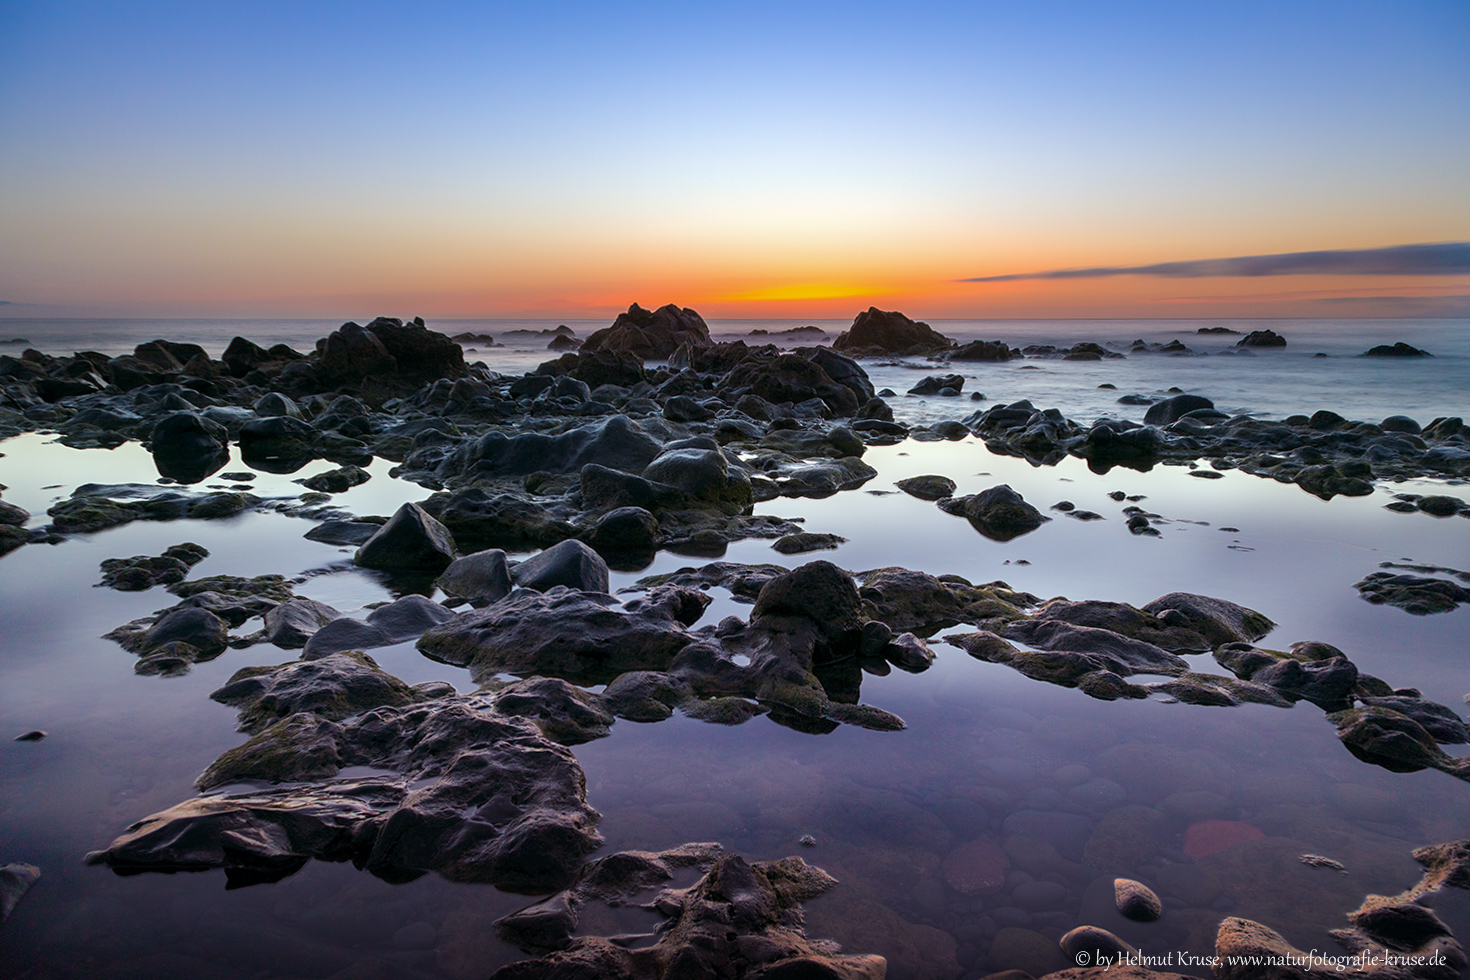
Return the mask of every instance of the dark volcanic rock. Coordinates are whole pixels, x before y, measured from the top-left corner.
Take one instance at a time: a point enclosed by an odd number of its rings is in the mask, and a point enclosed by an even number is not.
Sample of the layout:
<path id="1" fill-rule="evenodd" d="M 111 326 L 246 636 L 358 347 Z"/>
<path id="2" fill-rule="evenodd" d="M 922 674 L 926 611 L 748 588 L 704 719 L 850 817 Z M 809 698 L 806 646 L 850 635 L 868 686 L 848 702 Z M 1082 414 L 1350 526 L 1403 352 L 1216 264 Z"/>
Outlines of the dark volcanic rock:
<path id="1" fill-rule="evenodd" d="M 1412 772 L 1427 768 L 1434 768 L 1470 781 L 1470 760 L 1451 757 L 1438 747 L 1433 737 L 1417 722 L 1400 712 L 1387 708 L 1368 706 L 1339 711 L 1328 716 L 1337 728 L 1338 737 L 1349 751 L 1361 760 L 1395 772 Z"/>
<path id="2" fill-rule="evenodd" d="M 764 977 L 770 980 L 883 980 L 887 963 L 879 956 L 841 955 L 835 943 L 809 941 L 803 933 L 800 903 L 828 891 L 837 881 L 794 856 L 773 862 L 748 863 L 737 855 L 717 857 L 718 845 L 688 845 L 673 852 L 614 854 L 587 868 L 576 887 L 497 922 L 501 936 L 531 952 L 554 950 L 543 957 L 506 966 L 492 974 L 492 980 L 551 980 L 574 977 L 649 980 L 679 977 Z M 633 895 L 672 879 L 674 869 L 698 862 L 703 867 L 714 864 L 692 888 L 661 892 L 652 904 L 670 920 L 647 936 L 573 937 L 580 909 L 596 898 L 610 905 L 625 905 Z"/>
<path id="3" fill-rule="evenodd" d="M 342 613 L 326 604 L 302 597 L 297 597 L 277 605 L 265 614 L 264 621 L 267 638 L 276 645 L 288 649 L 298 649 L 304 647 L 311 636 L 331 621 L 342 617 Z"/>
<path id="4" fill-rule="evenodd" d="M 909 390 L 908 394 L 923 395 L 934 395 L 949 391 L 954 394 L 958 394 L 964 386 L 964 379 L 961 375 L 952 374 L 943 376 L 930 376 L 925 378 L 917 385 Z"/>
<path id="5" fill-rule="evenodd" d="M 1175 592 L 1159 597 L 1142 607 L 1143 612 L 1152 614 L 1165 623 L 1184 626 L 1200 634 L 1213 647 L 1230 642 L 1252 642 L 1266 635 L 1276 625 L 1270 619 L 1258 612 L 1228 601 L 1189 593 Z"/>
<path id="6" fill-rule="evenodd" d="M 1209 399 L 1202 396 L 1187 394 L 1179 394 L 1155 403 L 1148 408 L 1144 420 L 1145 424 L 1154 425 L 1167 425 L 1177 421 L 1187 413 L 1200 409 L 1214 409 L 1214 403 Z"/>
<path id="7" fill-rule="evenodd" d="M 650 511 L 638 506 L 625 506 L 614 509 L 599 517 L 588 537 L 588 542 L 601 554 L 624 555 L 631 552 L 650 552 L 654 550 L 660 527 L 659 522 Z"/>
<path id="8" fill-rule="evenodd" d="M 858 615 L 861 604 L 855 584 L 849 574 L 827 561 L 817 559 L 776 577 L 760 589 L 751 615 L 752 621 L 775 616 L 797 616 L 811 620 L 826 639 L 834 644 L 853 645 L 860 625 Z"/>
<path id="9" fill-rule="evenodd" d="M 0 923 L 7 919 L 23 896 L 41 877 L 40 869 L 30 864 L 14 862 L 0 866 Z"/>
<path id="10" fill-rule="evenodd" d="M 1453 610 L 1462 603 L 1470 602 L 1470 591 L 1447 579 L 1375 571 L 1354 585 L 1362 598 L 1371 603 L 1393 605 L 1415 615 L 1426 615 Z"/>
<path id="11" fill-rule="evenodd" d="M 839 335 L 833 343 L 834 350 L 856 354 L 898 354 L 902 355 L 932 353 L 954 347 L 954 342 L 931 328 L 927 323 L 913 321 L 902 313 L 882 311 L 872 306 L 868 311 L 858 314 L 850 328 Z"/>
<path id="12" fill-rule="evenodd" d="M 558 474 L 578 472 L 583 466 L 593 463 L 624 471 L 640 471 L 659 454 L 663 444 L 626 416 L 615 415 L 554 435 L 536 432 L 524 432 L 509 436 L 501 432 L 489 432 L 470 445 L 463 461 L 467 475 L 518 476 L 539 472 Z"/>
<path id="13" fill-rule="evenodd" d="M 957 486 L 955 482 L 947 477 L 935 475 L 923 475 L 895 481 L 895 486 L 912 496 L 922 500 L 935 501 L 952 496 Z"/>
<path id="14" fill-rule="evenodd" d="M 348 465 L 321 473 L 301 481 L 306 488 L 320 492 L 339 493 L 366 482 L 370 479 L 370 474 L 360 466 Z"/>
<path id="15" fill-rule="evenodd" d="M 498 493 L 478 486 L 445 494 L 436 494 L 424 502 L 424 508 L 452 531 L 457 542 L 480 549 L 491 547 L 502 547 L 520 551 L 549 546 L 575 536 L 578 530 L 538 499 L 519 493 Z"/>
<path id="16" fill-rule="evenodd" d="M 606 349 L 584 350 L 579 353 L 566 353 L 561 357 L 538 366 L 536 376 L 565 376 L 585 382 L 592 390 L 606 384 L 629 387 L 647 379 L 642 357 L 634 353 Z M 516 397 L 523 397 L 513 384 L 510 392 Z"/>
<path id="17" fill-rule="evenodd" d="M 753 494 L 749 477 L 742 469 L 732 468 L 720 449 L 694 448 L 677 448 L 664 451 L 642 471 L 643 479 L 677 488 L 691 503 L 707 505 L 728 513 L 739 513 L 753 503 Z"/>
<path id="18" fill-rule="evenodd" d="M 311 712 L 323 719 L 339 721 L 380 706 L 404 706 L 417 700 L 411 688 L 399 679 L 382 671 L 373 659 L 360 651 L 338 653 L 313 661 L 297 661 L 277 666 L 249 667 L 236 672 L 225 685 L 209 695 L 213 700 L 239 709 L 239 730 L 255 735 L 279 721 L 299 712 Z M 199 779 L 200 788 L 208 789 L 220 782 L 208 772 Z"/>
<path id="19" fill-rule="evenodd" d="M 821 550 L 837 549 L 841 544 L 846 543 L 848 539 L 831 533 L 800 532 L 784 536 L 775 541 L 771 548 L 783 554 L 798 554 Z"/>
<path id="20" fill-rule="evenodd" d="M 1236 347 L 1285 347 L 1287 343 L 1285 338 L 1266 328 L 1265 330 L 1252 331 L 1235 344 Z"/>
<path id="21" fill-rule="evenodd" d="M 379 317 L 367 327 L 393 359 L 397 378 L 405 382 L 417 384 L 442 378 L 453 379 L 464 376 L 468 371 L 461 347 L 444 334 L 426 328 L 420 318 L 405 324 L 397 318 Z"/>
<path id="22" fill-rule="evenodd" d="M 510 593 L 512 582 L 505 552 L 500 549 L 486 549 L 457 559 L 448 566 L 436 582 L 446 593 L 468 599 L 479 604 L 486 604 L 497 601 Z"/>
<path id="23" fill-rule="evenodd" d="M 1181 658 L 1153 644 L 1104 629 L 1080 626 L 1053 620 L 1022 620 L 1010 624 L 997 631 L 1006 638 L 1019 641 L 1042 650 L 1076 652 L 1102 656 L 1112 662 L 1111 669 L 1123 675 L 1136 672 L 1147 673 L 1180 674 L 1187 669 L 1187 663 Z"/>
<path id="24" fill-rule="evenodd" d="M 1024 617 L 1021 608 L 1037 604 L 1037 596 L 1011 591 L 1003 582 L 977 588 L 951 576 L 941 579 L 923 572 L 897 567 L 886 567 L 860 573 L 863 618 L 883 623 L 895 630 L 914 632 L 926 638 L 941 629 L 965 622 L 1004 622 Z"/>
<path id="25" fill-rule="evenodd" d="M 512 570 L 512 576 L 520 587 L 544 592 L 556 586 L 564 586 L 581 591 L 606 593 L 609 582 L 609 570 L 605 561 L 588 544 L 575 540 L 566 540 L 524 561 Z"/>
<path id="26" fill-rule="evenodd" d="M 373 609 L 366 618 L 366 622 L 384 632 L 388 637 L 390 644 L 418 638 L 429 628 L 453 618 L 454 612 L 443 605 L 421 595 L 409 593 L 390 603 Z"/>
<path id="27" fill-rule="evenodd" d="M 582 344 L 583 354 L 600 350 L 630 353 L 645 359 L 668 358 L 682 347 L 697 349 L 712 345 L 706 324 L 697 312 L 670 304 L 651 312 L 642 308 L 635 303 L 610 326 L 592 333 Z"/>
<path id="28" fill-rule="evenodd" d="M 1089 600 L 1075 602 L 1059 598 L 1047 602 L 1034 614 L 1037 620 L 1057 620 L 1081 626 L 1105 629 L 1153 644 L 1175 653 L 1196 653 L 1210 650 L 1216 645 L 1201 632 L 1186 624 L 1182 614 L 1171 614 L 1164 618 L 1123 603 Z M 1218 636 L 1224 627 L 1217 619 L 1205 630 L 1212 636 Z M 1232 621 L 1249 612 L 1242 607 L 1235 607 L 1241 611 L 1231 615 Z"/>
<path id="29" fill-rule="evenodd" d="M 1392 345 L 1379 345 L 1372 348 L 1360 355 L 1366 357 L 1433 357 L 1430 353 L 1412 346 L 1403 342 L 1398 342 Z"/>
<path id="30" fill-rule="evenodd" d="M 485 608 L 464 613 L 424 633 L 417 648 L 432 659 L 469 668 L 476 679 L 503 672 L 560 677 L 582 683 L 599 683 L 630 670 L 664 670 L 693 639 L 666 604 L 648 604 L 623 612 L 611 596 L 556 587 L 543 594 L 525 589 Z"/>
<path id="31" fill-rule="evenodd" d="M 190 541 L 167 548 L 162 556 L 136 556 L 124 559 L 106 559 L 101 562 L 102 585 L 123 591 L 141 591 L 159 584 L 171 584 L 183 581 L 191 568 L 210 554 L 206 549 Z"/>
<path id="32" fill-rule="evenodd" d="M 225 427 L 192 411 L 181 411 L 166 416 L 155 425 L 150 435 L 150 448 L 162 475 L 169 476 L 182 482 L 197 482 L 224 465 L 228 458 L 228 433 Z"/>
<path id="33" fill-rule="evenodd" d="M 562 745 L 576 745 L 609 735 L 615 717 L 603 706 L 601 697 L 582 690 L 558 678 L 535 677 L 513 683 L 498 691 L 494 702 L 496 714 L 528 718 L 550 739 Z"/>
<path id="34" fill-rule="evenodd" d="M 348 322 L 318 343 L 318 352 L 321 369 L 328 378 L 336 380 L 359 380 L 370 375 L 387 375 L 396 370 L 397 363 L 381 340 L 370 330 L 354 322 Z"/>
<path id="35" fill-rule="evenodd" d="M 1008 344 L 1000 341 L 973 341 L 957 348 L 948 355 L 950 360 L 971 361 L 982 361 L 993 362 L 1010 360 L 1014 355 Z"/>
<path id="36" fill-rule="evenodd" d="M 358 549 L 353 561 L 362 567 L 385 569 L 422 569 L 441 570 L 454 560 L 455 546 L 453 537 L 445 526 L 427 513 L 419 504 L 410 502 L 403 505 L 383 527 Z"/>
<path id="37" fill-rule="evenodd" d="M 1049 520 L 1007 485 L 1002 484 L 973 495 L 956 498 L 951 497 L 939 501 L 940 508 L 950 514 L 966 517 L 982 535 L 997 541 L 1007 541 L 1036 529 Z"/>
<path id="38" fill-rule="evenodd" d="M 585 803 L 584 774 L 569 751 L 544 737 L 530 721 L 495 714 L 482 697 L 443 696 L 420 704 L 381 705 L 340 724 L 308 711 L 289 715 L 217 761 L 205 774 L 209 783 L 305 778 L 315 781 L 239 794 L 201 796 L 137 822 L 105 850 L 87 855 L 91 864 L 107 864 L 120 873 L 189 871 L 223 867 L 233 884 L 277 880 L 298 870 L 310 859 L 348 860 L 388 881 L 403 882 L 432 870 L 453 881 L 492 883 L 505 890 L 541 893 L 568 885 L 582 861 L 602 840 L 593 828 L 598 815 Z M 329 777 L 345 766 L 365 766 L 385 772 L 363 777 Z M 345 669 L 350 658 L 334 658 Z"/>

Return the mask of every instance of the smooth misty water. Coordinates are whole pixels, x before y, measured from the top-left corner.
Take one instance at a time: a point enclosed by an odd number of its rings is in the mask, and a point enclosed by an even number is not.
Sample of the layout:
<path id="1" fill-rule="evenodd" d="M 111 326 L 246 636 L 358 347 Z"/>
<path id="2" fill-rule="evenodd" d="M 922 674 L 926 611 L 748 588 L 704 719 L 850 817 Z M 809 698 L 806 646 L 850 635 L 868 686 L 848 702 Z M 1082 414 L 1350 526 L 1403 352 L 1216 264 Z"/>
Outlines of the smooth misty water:
<path id="1" fill-rule="evenodd" d="M 1112 880 L 1081 861 L 1090 839 L 1129 872 L 1166 886 L 1166 919 L 1124 934 L 1147 953 L 1208 952 L 1221 915 L 1244 915 L 1276 928 L 1302 949 L 1335 950 L 1326 934 L 1369 892 L 1392 894 L 1418 879 L 1411 848 L 1470 836 L 1469 788 L 1439 772 L 1395 774 L 1355 761 L 1318 710 L 1097 701 L 973 659 L 936 640 L 937 663 L 925 673 L 864 677 L 861 700 L 902 715 L 908 730 L 883 734 L 844 726 L 826 736 L 803 735 L 759 718 L 732 729 L 675 718 L 659 724 L 616 723 L 610 737 L 577 747 L 608 852 L 715 839 L 755 860 L 799 853 L 843 882 L 808 908 L 808 933 L 888 955 L 891 977 L 979 975 L 998 965 L 991 942 L 1006 926 L 1049 937 L 1095 916 Z M 272 513 L 208 522 L 137 523 L 47 546 L 26 546 L 0 560 L 0 864 L 26 860 L 45 875 L 0 930 L 0 975 L 38 977 L 480 977 L 521 955 L 495 939 L 492 922 L 528 899 L 429 877 L 394 887 L 346 866 L 315 862 L 279 884 L 226 891 L 222 873 L 122 876 L 80 862 L 133 821 L 193 795 L 192 779 L 220 753 L 240 743 L 233 711 L 207 699 L 238 668 L 292 659 L 267 645 L 231 651 L 177 679 L 134 675 L 132 657 L 100 634 L 175 601 L 164 592 L 122 593 L 96 587 L 99 561 L 196 540 L 212 553 L 191 575 L 283 573 L 307 578 L 296 590 L 349 613 L 398 593 L 394 579 L 347 565 L 351 550 L 304 540 L 311 523 Z M 1050 595 L 1144 603 L 1169 590 L 1215 595 L 1263 611 L 1279 624 L 1264 646 L 1318 638 L 1340 647 L 1365 671 L 1462 710 L 1470 608 L 1424 618 L 1362 601 L 1351 585 L 1387 560 L 1470 568 L 1470 521 L 1385 511 L 1392 491 L 1465 491 L 1428 480 L 1381 488 L 1370 497 L 1322 501 L 1294 487 L 1232 471 L 1217 480 L 1192 479 L 1183 466 L 1094 474 L 1079 460 L 1038 468 L 969 440 L 872 448 L 865 457 L 881 474 L 864 488 L 821 500 L 774 499 L 756 508 L 849 538 L 837 551 L 785 558 L 759 540 L 730 545 L 725 560 L 793 565 L 820 556 L 857 571 L 892 564 Z M 1304 324 L 1275 324 L 1293 346 L 1252 356 L 1140 357 L 1101 363 L 1041 361 L 960 368 L 992 402 L 1025 397 L 1079 419 L 1124 410 L 1112 397 L 1176 386 L 1209 394 L 1225 410 L 1281 415 L 1330 408 L 1350 417 L 1469 415 L 1465 323 Z M 32 434 L 0 443 L 2 496 L 38 515 L 82 482 L 152 482 L 158 474 L 141 446 L 77 451 Z M 1004 481 L 1056 519 L 1029 535 L 1001 544 L 892 487 L 897 478 L 941 472 L 969 493 Z M 977 335 L 1026 342 L 1170 340 L 1214 351 L 1225 342 L 1157 323 L 976 324 Z M 1012 844 L 1027 869 L 998 893 L 964 898 L 943 885 L 942 860 L 972 838 Z M 1181 853 L 1184 830 L 1208 817 L 1248 822 L 1265 837 L 1195 860 Z M 355 514 L 385 514 L 428 491 L 393 480 L 380 460 L 370 482 L 335 498 Z M 384 668 L 412 683 L 441 678 L 469 690 L 468 672 L 429 661 L 403 644 L 371 652 Z M 1411 363 L 1310 358 L 1307 349 L 1344 354 L 1401 339 L 1441 356 Z M 1111 491 L 1147 495 L 1141 505 L 1167 519 L 1157 540 L 1129 535 Z M 232 333 L 304 347 L 335 323 L 257 331 L 234 322 L 213 335 L 216 354 Z M 962 400 L 896 397 L 894 410 L 909 420 L 961 417 L 978 406 Z M 332 466 L 320 461 L 292 475 L 258 475 L 253 491 L 264 497 L 299 494 L 295 480 Z M 124 341 L 68 344 L 117 351 L 154 337 L 204 341 L 154 322 Z M 662 553 L 648 570 L 614 574 L 614 586 L 708 560 Z M 522 370 L 549 354 L 497 349 L 485 355 L 498 370 Z M 870 364 L 875 383 L 904 391 L 920 370 Z M 1463 940 L 1470 917 L 1452 895 L 1436 906 Z M 1046 508 L 1065 498 L 1108 519 L 1084 524 Z M 1312 851 L 1344 862 L 1348 875 L 1305 868 L 1295 859 Z M 705 622 L 750 611 L 718 591 Z M 1156 822 L 1143 834 L 1118 830 L 1141 812 Z M 50 734 L 37 744 L 9 740 L 34 727 Z M 1059 887 L 1017 891 L 1031 876 Z M 1197 669 L 1220 672 L 1207 655 Z"/>

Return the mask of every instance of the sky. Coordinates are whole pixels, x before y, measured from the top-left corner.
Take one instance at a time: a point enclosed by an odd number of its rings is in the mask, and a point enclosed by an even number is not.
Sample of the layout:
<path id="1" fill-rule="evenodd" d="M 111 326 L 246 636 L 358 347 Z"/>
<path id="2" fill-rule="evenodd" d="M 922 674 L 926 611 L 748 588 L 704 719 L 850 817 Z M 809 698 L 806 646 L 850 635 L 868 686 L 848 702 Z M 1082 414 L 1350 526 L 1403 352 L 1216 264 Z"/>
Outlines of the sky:
<path id="1" fill-rule="evenodd" d="M 673 302 L 712 317 L 847 317 L 872 305 L 922 318 L 1069 317 L 1470 316 L 1470 3 L 1448 2 L 1031 2 L 451 3 L 0 0 L 0 316 L 274 316 L 595 317 Z"/>

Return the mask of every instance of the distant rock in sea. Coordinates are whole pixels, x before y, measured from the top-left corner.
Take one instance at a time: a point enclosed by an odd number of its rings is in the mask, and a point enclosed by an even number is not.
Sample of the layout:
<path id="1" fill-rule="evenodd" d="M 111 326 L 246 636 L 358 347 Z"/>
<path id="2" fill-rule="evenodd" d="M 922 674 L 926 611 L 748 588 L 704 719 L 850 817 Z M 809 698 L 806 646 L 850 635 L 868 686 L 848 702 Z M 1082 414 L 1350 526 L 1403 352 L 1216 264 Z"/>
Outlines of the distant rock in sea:
<path id="1" fill-rule="evenodd" d="M 807 335 L 815 337 L 824 337 L 828 336 L 827 332 L 813 325 L 808 325 L 774 332 L 761 328 L 755 328 L 746 335 L 751 337 L 762 336 L 771 336 L 775 337 L 788 336 L 800 336 Z"/>
<path id="2" fill-rule="evenodd" d="M 1271 330 L 1265 330 L 1253 331 L 1236 343 L 1236 347 L 1284 347 L 1288 344 L 1285 338 Z"/>
<path id="3" fill-rule="evenodd" d="M 883 311 L 871 306 L 868 311 L 858 314 L 851 328 L 839 335 L 833 344 L 834 349 L 856 356 L 879 354 L 920 355 L 954 348 L 954 341 L 932 329 L 927 323 L 914 321 L 900 312 Z"/>
<path id="4" fill-rule="evenodd" d="M 1197 330 L 1197 334 L 1239 335 L 1239 332 L 1230 328 L 1220 326 L 1214 327 L 1202 327 Z"/>
<path id="5" fill-rule="evenodd" d="M 0 345 L 31 346 L 31 340 L 24 338 L 11 338 L 13 339 L 0 340 Z"/>
<path id="6" fill-rule="evenodd" d="M 668 358 L 682 347 L 697 350 L 713 346 L 707 326 L 697 311 L 668 304 L 651 312 L 635 303 L 610 326 L 592 333 L 585 341 L 582 350 L 586 353 L 605 351 L 612 353 L 630 353 L 645 359 Z"/>
<path id="7" fill-rule="evenodd" d="M 1403 342 L 1397 342 L 1392 345 L 1378 345 L 1359 355 L 1365 357 L 1432 357 L 1433 355 L 1424 350 L 1416 348 Z"/>

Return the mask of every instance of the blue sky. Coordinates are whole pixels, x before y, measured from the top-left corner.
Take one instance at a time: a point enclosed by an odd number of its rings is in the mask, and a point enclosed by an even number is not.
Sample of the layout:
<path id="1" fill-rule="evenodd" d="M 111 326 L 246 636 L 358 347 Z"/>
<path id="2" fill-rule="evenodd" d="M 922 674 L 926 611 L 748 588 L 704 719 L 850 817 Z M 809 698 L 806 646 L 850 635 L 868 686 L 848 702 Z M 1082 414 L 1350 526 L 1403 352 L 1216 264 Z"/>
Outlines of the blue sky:
<path id="1" fill-rule="evenodd" d="M 1163 284 L 1154 281 L 955 283 L 1044 269 L 1139 266 L 1223 257 L 1470 240 L 1470 5 L 1459 3 L 650 4 L 98 3 L 0 3 L 0 298 L 40 311 L 135 314 L 326 314 L 372 301 L 447 315 L 567 315 L 670 300 L 715 311 L 803 315 L 903 302 L 921 315 L 1142 315 L 1296 313 L 1333 293 L 1384 286 L 1419 301 L 1470 293 L 1470 277 L 1339 282 L 1331 277 L 1271 284 L 1297 298 L 1274 302 L 1259 283 Z"/>

